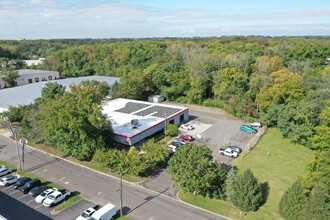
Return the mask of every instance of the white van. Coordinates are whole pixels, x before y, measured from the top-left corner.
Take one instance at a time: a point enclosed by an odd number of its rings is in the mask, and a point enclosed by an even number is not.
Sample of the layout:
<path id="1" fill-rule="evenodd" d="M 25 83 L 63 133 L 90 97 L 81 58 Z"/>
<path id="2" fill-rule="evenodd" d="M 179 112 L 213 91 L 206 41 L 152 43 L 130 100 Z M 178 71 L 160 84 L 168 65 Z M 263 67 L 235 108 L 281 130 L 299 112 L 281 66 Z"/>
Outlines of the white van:
<path id="1" fill-rule="evenodd" d="M 94 220 L 109 220 L 113 218 L 116 215 L 117 211 L 116 207 L 113 204 L 109 203 L 107 204 L 98 210 L 93 213 L 91 217 Z"/>

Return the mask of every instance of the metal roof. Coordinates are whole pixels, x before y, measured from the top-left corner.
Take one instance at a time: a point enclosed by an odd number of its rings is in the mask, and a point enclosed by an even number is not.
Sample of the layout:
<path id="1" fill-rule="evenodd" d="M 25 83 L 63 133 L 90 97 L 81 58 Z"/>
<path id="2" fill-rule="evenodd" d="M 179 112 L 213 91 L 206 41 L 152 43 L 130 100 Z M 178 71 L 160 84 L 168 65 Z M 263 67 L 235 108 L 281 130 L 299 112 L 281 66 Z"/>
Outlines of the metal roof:
<path id="1" fill-rule="evenodd" d="M 40 74 L 55 73 L 59 73 L 58 71 L 54 71 L 40 70 L 24 69 L 20 70 L 17 70 L 18 74 L 22 76 L 23 75 L 29 75 Z"/>
<path id="2" fill-rule="evenodd" d="M 25 105 L 33 103 L 35 99 L 41 96 L 41 91 L 43 87 L 45 87 L 46 83 L 52 82 L 56 82 L 61 85 L 66 86 L 66 91 L 70 91 L 70 84 L 78 84 L 85 80 L 96 80 L 100 82 L 106 81 L 109 85 L 113 85 L 115 82 L 119 82 L 120 78 L 115 77 L 97 76 L 88 76 L 86 77 L 72 78 L 47 81 L 16 87 L 4 89 L 0 89 L 0 113 L 8 110 L 10 106 L 14 106 Z"/>

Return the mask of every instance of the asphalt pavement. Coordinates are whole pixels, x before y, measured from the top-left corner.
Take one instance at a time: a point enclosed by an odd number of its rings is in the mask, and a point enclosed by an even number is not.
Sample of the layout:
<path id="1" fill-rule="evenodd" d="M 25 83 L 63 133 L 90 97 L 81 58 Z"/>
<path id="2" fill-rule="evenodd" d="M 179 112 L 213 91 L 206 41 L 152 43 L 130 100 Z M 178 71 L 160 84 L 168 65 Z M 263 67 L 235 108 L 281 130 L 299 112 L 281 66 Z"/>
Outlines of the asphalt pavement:
<path id="1" fill-rule="evenodd" d="M 79 193 L 88 200 L 96 204 L 104 205 L 109 202 L 115 204 L 119 209 L 120 199 L 120 187 L 119 180 L 110 176 L 99 173 L 81 166 L 44 153 L 30 147 L 26 147 L 25 160 L 25 169 L 30 172 L 40 177 L 48 180 L 62 186 L 71 191 Z M 196 219 L 201 220 L 206 219 L 211 220 L 226 219 L 212 213 L 192 207 L 166 195 L 162 192 L 156 192 L 152 190 L 146 189 L 137 184 L 132 184 L 124 182 L 123 187 L 123 199 L 124 213 L 133 219 L 142 220 L 175 220 Z M 6 137 L 0 135 L 0 159 L 14 165 L 17 165 L 16 147 L 14 142 Z M 75 213 L 78 215 L 81 213 Z"/>

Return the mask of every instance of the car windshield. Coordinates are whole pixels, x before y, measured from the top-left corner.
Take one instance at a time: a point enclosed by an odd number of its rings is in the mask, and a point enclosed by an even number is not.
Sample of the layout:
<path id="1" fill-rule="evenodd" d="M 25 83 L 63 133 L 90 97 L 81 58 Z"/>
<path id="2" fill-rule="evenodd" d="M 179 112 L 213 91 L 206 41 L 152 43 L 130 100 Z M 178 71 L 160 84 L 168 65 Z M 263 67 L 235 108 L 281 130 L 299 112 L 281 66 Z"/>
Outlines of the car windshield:
<path id="1" fill-rule="evenodd" d="M 47 197 L 50 199 L 53 200 L 55 199 L 55 196 L 53 195 L 51 195 Z"/>
<path id="2" fill-rule="evenodd" d="M 43 197 L 45 197 L 47 194 L 44 192 L 43 191 L 40 195 Z"/>
<path id="3" fill-rule="evenodd" d="M 85 218 L 89 217 L 89 214 L 88 214 L 85 212 L 80 215 Z"/>

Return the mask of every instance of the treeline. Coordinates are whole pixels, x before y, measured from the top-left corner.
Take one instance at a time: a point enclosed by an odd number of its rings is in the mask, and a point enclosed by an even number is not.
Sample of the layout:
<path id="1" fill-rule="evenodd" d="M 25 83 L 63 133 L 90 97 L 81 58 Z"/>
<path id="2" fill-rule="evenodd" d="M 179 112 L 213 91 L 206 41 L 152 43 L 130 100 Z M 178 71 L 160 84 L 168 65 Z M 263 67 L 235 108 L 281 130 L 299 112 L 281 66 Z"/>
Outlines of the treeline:
<path id="1" fill-rule="evenodd" d="M 222 108 L 235 116 L 246 119 L 259 118 L 267 125 L 279 127 L 283 135 L 300 143 L 310 145 L 309 139 L 318 132 L 313 128 L 320 124 L 319 116 L 330 96 L 328 89 L 330 82 L 330 67 L 324 63 L 330 54 L 330 38 L 273 38 L 241 37 L 229 37 L 215 39 L 169 40 L 156 41 L 152 40 L 106 43 L 74 46 L 51 53 L 47 56 L 44 65 L 40 68 L 60 71 L 62 77 L 76 77 L 90 75 L 104 75 L 121 77 L 121 83 L 115 86 L 112 91 L 112 96 L 144 100 L 151 94 L 162 94 L 169 100 L 187 103 L 193 103 Z"/>

